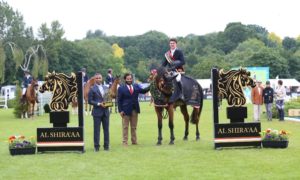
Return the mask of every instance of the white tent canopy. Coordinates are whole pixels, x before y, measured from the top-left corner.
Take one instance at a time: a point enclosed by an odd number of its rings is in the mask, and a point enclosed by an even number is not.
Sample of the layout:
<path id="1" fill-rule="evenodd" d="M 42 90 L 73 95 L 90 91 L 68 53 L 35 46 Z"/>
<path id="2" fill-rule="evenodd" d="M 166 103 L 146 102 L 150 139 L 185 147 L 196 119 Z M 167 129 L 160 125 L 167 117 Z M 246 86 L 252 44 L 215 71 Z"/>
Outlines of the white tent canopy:
<path id="1" fill-rule="evenodd" d="M 283 86 L 290 87 L 300 87 L 300 82 L 295 79 L 281 79 L 283 83 Z M 279 79 L 269 79 L 270 83 L 272 87 L 277 86 L 278 82 Z"/>
<path id="2" fill-rule="evenodd" d="M 211 79 L 197 79 L 197 82 L 201 85 L 202 89 L 210 89 L 211 87 L 211 83 L 212 85 Z"/>

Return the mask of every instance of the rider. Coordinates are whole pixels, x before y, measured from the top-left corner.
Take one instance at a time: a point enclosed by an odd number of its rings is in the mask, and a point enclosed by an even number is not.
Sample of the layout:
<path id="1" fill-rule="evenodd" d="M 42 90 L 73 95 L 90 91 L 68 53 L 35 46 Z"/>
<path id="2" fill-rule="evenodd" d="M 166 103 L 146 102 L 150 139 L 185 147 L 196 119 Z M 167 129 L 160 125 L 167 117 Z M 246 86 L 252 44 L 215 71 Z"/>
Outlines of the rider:
<path id="1" fill-rule="evenodd" d="M 27 70 L 25 70 L 24 73 L 24 75 L 22 83 L 22 95 L 24 96 L 26 92 L 26 90 L 31 83 L 33 79 L 29 71 Z"/>
<path id="2" fill-rule="evenodd" d="M 177 83 L 176 83 L 178 87 L 176 89 L 175 87 L 175 92 L 173 94 L 170 99 L 170 103 L 171 102 L 175 101 L 175 98 L 179 96 L 183 99 L 183 91 L 182 85 L 180 80 L 181 78 L 181 74 L 185 73 L 184 72 L 184 70 L 183 66 L 185 63 L 183 52 L 179 49 L 177 47 L 177 41 L 175 38 L 171 38 L 169 41 L 170 50 L 168 50 L 165 54 L 165 58 L 162 64 L 163 67 L 167 67 L 169 70 L 177 72 L 178 74 L 176 78 Z"/>
<path id="3" fill-rule="evenodd" d="M 110 88 L 113 83 L 114 79 L 114 78 L 112 74 L 113 72 L 114 71 L 110 68 L 109 70 L 108 68 L 108 73 L 106 77 L 105 82 Z"/>
<path id="4" fill-rule="evenodd" d="M 169 68 L 174 71 L 181 72 L 179 73 L 184 73 L 184 69 L 183 66 L 185 63 L 183 52 L 179 49 L 177 47 L 177 41 L 175 38 L 171 38 L 169 41 L 170 50 L 165 53 L 165 58 L 163 62 L 162 61 L 162 66 L 165 67 Z"/>

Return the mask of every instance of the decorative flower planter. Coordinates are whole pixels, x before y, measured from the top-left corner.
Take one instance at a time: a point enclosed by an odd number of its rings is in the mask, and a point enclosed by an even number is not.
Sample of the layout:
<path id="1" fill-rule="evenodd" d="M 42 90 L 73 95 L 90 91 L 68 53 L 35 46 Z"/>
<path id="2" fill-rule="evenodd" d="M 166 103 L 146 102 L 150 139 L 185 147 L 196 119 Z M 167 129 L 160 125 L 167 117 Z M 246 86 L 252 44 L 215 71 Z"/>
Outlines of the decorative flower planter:
<path id="1" fill-rule="evenodd" d="M 35 154 L 36 150 L 36 147 L 32 147 L 30 148 L 15 148 L 9 149 L 11 155 L 24 155 L 31 154 Z"/>
<path id="2" fill-rule="evenodd" d="M 262 146 L 265 148 L 287 148 L 288 146 L 289 141 L 262 141 Z"/>

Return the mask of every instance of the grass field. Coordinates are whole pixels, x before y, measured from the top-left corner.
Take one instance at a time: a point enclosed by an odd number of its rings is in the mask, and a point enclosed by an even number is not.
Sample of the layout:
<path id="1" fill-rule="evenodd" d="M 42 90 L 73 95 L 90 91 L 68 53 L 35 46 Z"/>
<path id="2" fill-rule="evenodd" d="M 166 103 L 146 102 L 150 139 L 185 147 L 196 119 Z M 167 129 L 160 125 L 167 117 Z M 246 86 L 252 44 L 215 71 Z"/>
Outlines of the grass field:
<path id="1" fill-rule="evenodd" d="M 137 132 L 139 145 L 134 147 L 130 145 L 126 148 L 121 145 L 121 121 L 119 115 L 114 113 L 111 115 L 110 124 L 111 149 L 108 153 L 102 149 L 97 154 L 93 150 L 93 141 L 92 116 L 85 116 L 85 136 L 86 152 L 82 154 L 80 153 L 47 153 L 34 155 L 18 156 L 9 156 L 7 139 L 10 135 L 21 134 L 28 136 L 36 135 L 36 128 L 41 127 L 50 127 L 48 114 L 31 119 L 25 120 L 14 118 L 12 109 L 6 110 L 0 109 L 0 180 L 13 179 L 300 179 L 300 123 L 287 121 L 279 123 L 277 119 L 270 122 L 266 121 L 265 115 L 262 116 L 262 129 L 270 128 L 281 129 L 285 129 L 292 132 L 288 149 L 272 149 L 240 148 L 232 149 L 214 150 L 213 141 L 213 137 L 212 108 L 211 101 L 205 101 L 200 125 L 201 141 L 195 142 L 195 126 L 190 124 L 190 133 L 188 141 L 183 141 L 184 125 L 182 116 L 177 108 L 175 118 L 175 145 L 168 145 L 169 139 L 169 130 L 167 120 L 164 120 L 163 127 L 163 136 L 164 138 L 162 146 L 156 146 L 157 134 L 157 122 L 155 113 L 153 107 L 149 107 L 149 103 L 141 103 L 142 112 L 139 116 L 138 128 Z M 249 105 L 247 122 L 252 120 L 252 105 Z M 71 122 L 69 126 L 76 126 L 78 122 L 76 116 L 72 116 Z M 220 119 L 225 121 L 225 106 L 220 111 Z M 101 136 L 101 146 L 103 143 L 103 136 Z"/>

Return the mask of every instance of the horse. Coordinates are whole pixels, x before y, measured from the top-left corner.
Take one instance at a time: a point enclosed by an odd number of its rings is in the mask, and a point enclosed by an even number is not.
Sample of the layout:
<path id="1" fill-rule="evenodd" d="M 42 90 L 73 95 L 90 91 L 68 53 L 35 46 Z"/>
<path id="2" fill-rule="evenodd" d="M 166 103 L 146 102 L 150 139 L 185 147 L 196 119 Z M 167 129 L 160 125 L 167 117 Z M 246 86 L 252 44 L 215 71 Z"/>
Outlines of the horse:
<path id="1" fill-rule="evenodd" d="M 34 79 L 33 79 L 30 84 L 27 88 L 25 93 L 20 100 L 20 102 L 22 110 L 21 118 L 34 117 L 34 114 L 35 104 L 38 103 L 37 95 L 38 85 L 38 81 Z"/>
<path id="2" fill-rule="evenodd" d="M 173 121 L 174 117 L 174 109 L 179 106 L 185 122 L 185 130 L 183 139 L 188 141 L 189 127 L 189 116 L 187 108 L 187 104 L 193 106 L 193 110 L 190 118 L 190 122 L 196 125 L 196 141 L 200 140 L 200 135 L 198 126 L 203 105 L 203 93 L 202 88 L 198 82 L 190 77 L 169 71 L 163 67 L 161 67 L 157 70 L 157 74 L 152 78 L 150 85 L 150 90 L 154 103 L 155 111 L 157 116 L 158 122 L 158 138 L 157 145 L 162 145 L 162 128 L 163 110 L 165 109 L 169 117 L 170 140 L 169 145 L 175 144 L 174 143 L 175 138 L 173 129 L 174 127 Z M 181 87 L 177 86 L 179 84 L 175 80 L 176 76 L 181 76 Z M 179 96 L 181 95 L 178 92 L 178 88 L 182 88 L 184 98 Z M 170 98 L 173 94 L 178 97 L 172 103 Z"/>
<path id="3" fill-rule="evenodd" d="M 26 94 L 23 95 L 21 91 L 19 97 L 21 97 L 19 101 L 20 113 L 21 113 L 20 115 L 21 119 L 27 119 L 28 117 L 28 106 L 29 106 L 26 98 Z"/>
<path id="4" fill-rule="evenodd" d="M 84 88 L 84 94 L 85 108 L 86 116 L 88 113 L 88 111 L 91 111 L 91 107 L 90 105 L 88 109 L 88 94 L 90 90 L 95 83 L 95 77 L 92 77 L 85 83 Z M 114 80 L 113 83 L 109 89 L 109 95 L 111 99 L 115 99 L 116 99 L 117 96 L 117 88 L 120 83 L 120 77 L 121 76 L 117 75 Z M 115 104 L 115 112 L 117 112 L 117 103 L 116 103 Z M 117 101 L 115 100 L 115 102 Z"/>
<path id="5" fill-rule="evenodd" d="M 246 103 L 246 99 L 243 92 L 243 87 L 251 86 L 252 88 L 256 86 L 253 80 L 250 76 L 250 72 L 245 69 L 241 68 L 237 70 L 233 70 L 226 72 L 222 69 L 219 72 L 218 88 L 219 90 L 219 100 L 221 100 L 226 97 L 229 106 L 241 106 L 245 104 Z"/>

